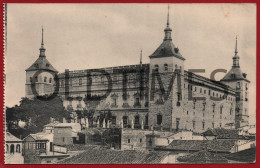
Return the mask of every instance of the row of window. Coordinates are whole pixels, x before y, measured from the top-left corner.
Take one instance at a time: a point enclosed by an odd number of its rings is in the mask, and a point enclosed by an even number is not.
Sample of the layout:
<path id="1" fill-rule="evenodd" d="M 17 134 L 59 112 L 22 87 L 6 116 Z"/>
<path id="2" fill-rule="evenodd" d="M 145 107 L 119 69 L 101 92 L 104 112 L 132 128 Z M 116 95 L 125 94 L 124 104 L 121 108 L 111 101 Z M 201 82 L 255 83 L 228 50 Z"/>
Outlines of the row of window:
<path id="1" fill-rule="evenodd" d="M 230 101 L 234 101 L 234 98 L 231 97 L 226 95 L 226 96 L 225 98 L 225 94 L 223 94 L 212 92 L 211 94 L 211 90 L 208 90 L 208 93 L 206 89 L 202 90 L 204 89 L 200 88 L 199 91 L 199 93 L 202 93 L 207 94 L 207 92 L 209 96 L 213 96 L 213 97 L 225 99 Z M 193 87 L 193 86 L 188 84 L 188 88 L 186 89 L 196 92 L 198 92 L 198 91 L 197 87 Z M 184 88 L 186 88 L 186 86 L 184 83 Z"/>
<path id="2" fill-rule="evenodd" d="M 20 153 L 21 152 L 21 148 L 20 144 L 17 144 L 15 148 L 15 145 L 13 144 L 10 145 L 10 149 L 9 150 L 9 146 L 7 143 L 6 146 L 5 152 L 8 153 L 14 154 L 14 152 Z"/>
<path id="3" fill-rule="evenodd" d="M 155 64 L 154 67 L 155 72 L 159 72 L 159 65 L 157 64 Z M 164 67 L 164 71 L 168 71 L 168 64 L 165 63 L 163 67 Z M 176 70 L 178 67 L 177 63 L 175 66 Z M 181 65 L 180 68 L 179 66 L 180 70 L 182 69 Z"/>
<path id="4" fill-rule="evenodd" d="M 44 77 L 44 82 L 47 83 L 47 82 L 52 83 L 52 78 L 50 76 L 49 80 L 47 77 Z M 35 82 L 38 82 L 38 76 L 35 76 L 35 80 L 34 78 Z M 33 78 L 31 76 L 30 78 L 30 82 L 32 83 L 33 82 Z"/>

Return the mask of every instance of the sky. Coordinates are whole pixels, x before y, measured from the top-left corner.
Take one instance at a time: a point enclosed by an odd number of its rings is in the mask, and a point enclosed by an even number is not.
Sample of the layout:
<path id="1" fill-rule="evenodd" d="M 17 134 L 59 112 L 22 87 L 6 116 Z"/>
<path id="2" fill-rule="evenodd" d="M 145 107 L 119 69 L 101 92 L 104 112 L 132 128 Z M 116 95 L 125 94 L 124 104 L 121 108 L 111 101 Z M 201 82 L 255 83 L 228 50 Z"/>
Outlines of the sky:
<path id="1" fill-rule="evenodd" d="M 25 69 L 29 67 L 38 57 L 41 40 L 41 28 L 44 27 L 44 39 L 47 58 L 56 69 L 60 72 L 64 72 L 65 69 L 74 70 L 81 70 L 85 69 L 137 64 L 139 63 L 141 48 L 143 53 L 143 63 L 149 63 L 149 57 L 162 42 L 164 35 L 163 31 L 166 25 L 167 11 L 167 4 L 17 4 L 8 4 L 7 11 L 7 50 L 5 54 L 5 72 L 6 76 L 5 95 L 5 104 L 9 107 L 19 103 L 21 97 L 25 97 Z M 201 75 L 209 78 L 212 71 L 216 69 L 223 69 L 230 70 L 234 53 L 236 34 L 238 38 L 238 54 L 240 57 L 240 66 L 243 72 L 248 74 L 247 78 L 251 81 L 249 91 L 249 108 L 250 122 L 255 122 L 256 102 L 256 4 L 170 4 L 170 27 L 173 29 L 172 34 L 173 43 L 179 48 L 181 53 L 185 59 L 184 69 L 205 69 L 207 73 Z M 215 76 L 218 81 L 226 74 L 220 73 Z"/>

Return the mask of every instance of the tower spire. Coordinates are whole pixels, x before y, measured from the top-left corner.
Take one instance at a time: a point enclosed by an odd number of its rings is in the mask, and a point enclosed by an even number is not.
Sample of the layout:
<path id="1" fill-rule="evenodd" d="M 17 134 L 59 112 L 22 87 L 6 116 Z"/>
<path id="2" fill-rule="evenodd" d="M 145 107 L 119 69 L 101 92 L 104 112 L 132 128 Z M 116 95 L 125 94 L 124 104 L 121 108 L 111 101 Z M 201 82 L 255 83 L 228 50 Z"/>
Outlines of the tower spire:
<path id="1" fill-rule="evenodd" d="M 45 57 L 45 51 L 46 49 L 44 47 L 44 42 L 43 37 L 44 33 L 43 35 L 44 31 L 43 26 L 42 28 L 42 35 L 41 48 L 39 49 L 40 51 L 40 57 Z"/>
<path id="2" fill-rule="evenodd" d="M 167 22 L 167 27 L 169 27 L 169 9 L 170 7 L 168 3 L 168 9 Z"/>
<path id="3" fill-rule="evenodd" d="M 45 48 L 44 47 L 43 34 L 44 30 L 42 26 L 42 37 L 41 48 Z"/>
<path id="4" fill-rule="evenodd" d="M 234 51 L 235 54 L 233 58 L 233 67 L 239 67 L 239 56 L 236 54 L 238 53 L 237 46 L 237 37 L 236 35 L 235 49 L 235 53 Z"/>
<path id="5" fill-rule="evenodd" d="M 238 52 L 237 49 L 237 35 L 236 37 L 235 50 L 235 54 L 236 56 Z"/>
<path id="6" fill-rule="evenodd" d="M 164 29 L 165 35 L 164 41 L 168 40 L 172 40 L 171 36 L 171 32 L 172 30 L 169 25 L 170 25 L 169 20 L 169 11 L 170 7 L 168 4 L 168 8 L 167 19 L 166 28 Z"/>

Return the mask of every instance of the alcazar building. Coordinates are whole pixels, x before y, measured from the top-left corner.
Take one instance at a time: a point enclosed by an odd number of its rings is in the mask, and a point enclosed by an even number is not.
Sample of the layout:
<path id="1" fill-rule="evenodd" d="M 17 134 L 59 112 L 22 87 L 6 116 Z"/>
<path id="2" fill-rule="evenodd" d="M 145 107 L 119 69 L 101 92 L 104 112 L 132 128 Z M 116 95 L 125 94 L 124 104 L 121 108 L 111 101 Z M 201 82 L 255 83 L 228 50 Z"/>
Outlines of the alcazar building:
<path id="1" fill-rule="evenodd" d="M 126 126 L 133 122 L 137 128 L 141 123 L 148 127 L 162 127 L 166 129 L 176 129 L 191 130 L 195 132 L 201 132 L 209 128 L 216 128 L 220 127 L 227 128 L 241 127 L 248 124 L 248 89 L 250 81 L 246 78 L 246 74 L 241 71 L 239 63 L 239 58 L 237 50 L 237 39 L 236 42 L 235 53 L 233 57 L 233 64 L 230 71 L 219 81 L 215 81 L 185 70 L 185 58 L 176 47 L 173 43 L 171 34 L 172 30 L 169 23 L 169 14 L 168 12 L 167 24 L 164 30 L 164 37 L 163 41 L 155 51 L 149 57 L 151 62 L 144 65 L 140 59 L 140 64 L 135 65 L 111 67 L 94 70 L 82 70 L 59 73 L 46 58 L 43 40 L 41 45 L 39 58 L 26 70 L 26 97 L 31 98 L 35 97 L 32 91 L 31 85 L 34 80 L 36 90 L 39 95 L 53 94 L 55 82 L 53 75 L 50 73 L 58 73 L 59 83 L 59 94 L 64 101 L 64 107 L 73 111 L 87 109 L 84 99 L 88 93 L 91 95 L 107 95 L 100 102 L 96 108 L 94 118 L 98 119 L 101 114 L 109 110 L 112 114 L 111 125 L 118 125 L 122 123 Z M 91 71 L 91 77 L 87 76 Z M 36 73 L 42 70 L 45 72 Z"/>

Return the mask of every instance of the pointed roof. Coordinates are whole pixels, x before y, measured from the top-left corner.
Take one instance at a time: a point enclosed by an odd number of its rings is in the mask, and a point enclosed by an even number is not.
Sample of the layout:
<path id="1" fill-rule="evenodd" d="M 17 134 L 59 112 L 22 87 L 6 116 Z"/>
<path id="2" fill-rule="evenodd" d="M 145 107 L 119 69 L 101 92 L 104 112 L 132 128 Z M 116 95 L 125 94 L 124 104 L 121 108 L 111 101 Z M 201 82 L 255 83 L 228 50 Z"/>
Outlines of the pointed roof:
<path id="1" fill-rule="evenodd" d="M 42 33 L 41 48 L 38 50 L 40 50 L 40 54 L 38 58 L 30 67 L 25 70 L 26 71 L 31 71 L 42 70 L 46 70 L 54 72 L 58 72 L 50 63 L 47 59 L 45 54 L 45 50 L 46 50 L 44 47 L 43 35 L 43 31 L 44 31 L 42 27 Z"/>
<path id="2" fill-rule="evenodd" d="M 245 80 L 249 82 L 250 81 L 246 79 L 246 74 L 242 73 L 242 72 L 239 65 L 239 57 L 237 53 L 238 53 L 237 46 L 237 38 L 236 36 L 235 50 L 235 54 L 232 59 L 233 59 L 233 65 L 231 69 L 221 80 L 221 81 L 225 81 L 240 80 Z"/>
<path id="3" fill-rule="evenodd" d="M 182 57 L 181 53 L 180 53 L 178 48 L 173 44 L 171 35 L 172 29 L 168 26 L 170 25 L 169 20 L 169 7 L 168 5 L 168 10 L 167 19 L 166 28 L 164 29 L 165 35 L 164 39 L 161 45 L 157 48 L 153 54 L 148 57 L 152 58 L 169 57 L 176 57 L 182 60 L 184 60 L 186 59 Z"/>
<path id="4" fill-rule="evenodd" d="M 40 56 L 30 67 L 25 70 L 25 71 L 29 71 L 42 70 L 48 70 L 54 72 L 58 72 L 50 63 L 47 59 L 46 57 L 42 57 Z"/>
<path id="5" fill-rule="evenodd" d="M 226 81 L 239 80 L 243 80 L 250 81 L 248 80 L 244 77 L 242 72 L 240 68 L 241 67 L 232 67 L 230 71 L 220 80 L 222 81 Z"/>

